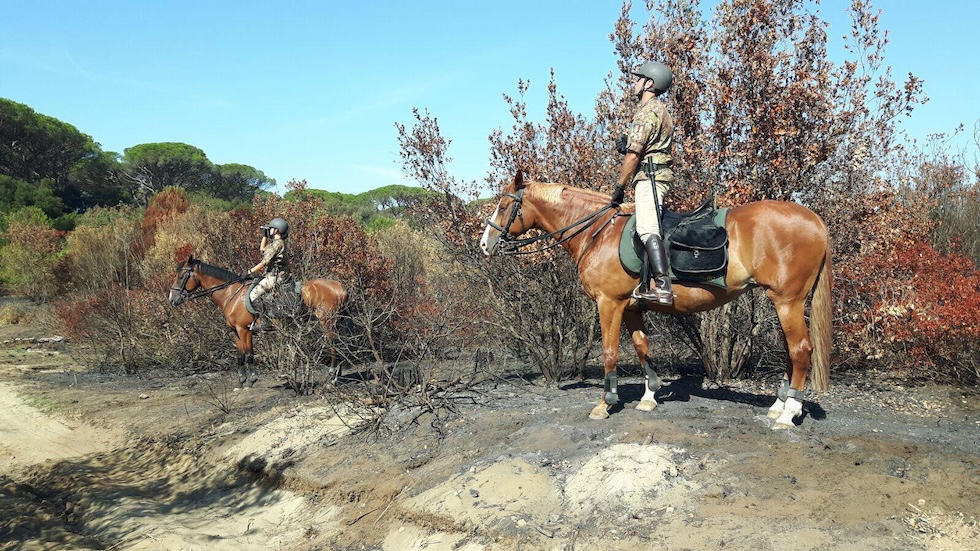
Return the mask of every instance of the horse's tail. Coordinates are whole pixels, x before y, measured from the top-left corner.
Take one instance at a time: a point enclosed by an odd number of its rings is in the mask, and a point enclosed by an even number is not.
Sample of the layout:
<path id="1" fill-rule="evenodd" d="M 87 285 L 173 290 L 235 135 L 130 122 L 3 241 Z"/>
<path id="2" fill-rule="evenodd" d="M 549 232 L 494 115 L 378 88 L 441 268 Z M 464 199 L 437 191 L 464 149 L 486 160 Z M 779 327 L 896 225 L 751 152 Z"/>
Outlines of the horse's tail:
<path id="1" fill-rule="evenodd" d="M 830 247 L 827 248 L 821 270 L 815 283 L 811 303 L 811 309 L 810 330 L 813 347 L 811 358 L 811 385 L 814 391 L 822 392 L 828 390 L 829 386 L 830 358 L 833 343 L 832 336 L 832 284 L 833 274 Z"/>

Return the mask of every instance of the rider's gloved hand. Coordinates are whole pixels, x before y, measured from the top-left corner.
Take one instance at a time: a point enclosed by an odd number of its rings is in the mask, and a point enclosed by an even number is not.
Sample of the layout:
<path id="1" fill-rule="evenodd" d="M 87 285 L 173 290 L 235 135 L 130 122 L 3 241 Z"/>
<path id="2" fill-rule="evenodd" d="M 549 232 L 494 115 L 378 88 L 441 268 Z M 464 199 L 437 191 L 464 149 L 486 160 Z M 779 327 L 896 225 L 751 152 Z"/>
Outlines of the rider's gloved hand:
<path id="1" fill-rule="evenodd" d="M 611 197 L 610 203 L 612 207 L 617 207 L 624 202 L 625 198 L 625 190 L 623 185 L 617 184 L 615 187 Z"/>

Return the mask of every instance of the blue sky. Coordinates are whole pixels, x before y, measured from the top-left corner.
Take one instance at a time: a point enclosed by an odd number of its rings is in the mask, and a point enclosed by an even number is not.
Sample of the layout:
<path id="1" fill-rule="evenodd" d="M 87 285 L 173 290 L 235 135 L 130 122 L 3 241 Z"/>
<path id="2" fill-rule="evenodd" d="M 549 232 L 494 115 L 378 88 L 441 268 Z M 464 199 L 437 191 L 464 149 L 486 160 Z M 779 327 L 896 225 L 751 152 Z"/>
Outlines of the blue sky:
<path id="1" fill-rule="evenodd" d="M 532 117 L 541 120 L 550 68 L 554 68 L 559 89 L 574 109 L 589 114 L 606 75 L 616 67 L 609 35 L 621 5 L 615 0 L 557 1 L 291 1 L 287 2 L 219 1 L 60 1 L 0 0 L 0 95 L 75 126 L 112 152 L 148 142 L 183 142 L 202 148 L 214 163 L 244 163 L 259 169 L 282 185 L 292 178 L 307 180 L 310 187 L 354 194 L 390 184 L 413 184 L 402 179 L 395 123 L 411 124 L 413 106 L 438 118 L 443 135 L 450 140 L 451 173 L 464 180 L 484 180 L 489 156 L 488 137 L 495 128 L 511 126 L 502 93 L 514 94 L 518 78 L 532 82 L 528 99 Z M 974 100 L 980 84 L 980 48 L 975 47 L 980 1 L 897 2 L 878 1 L 882 27 L 891 33 L 885 57 L 897 81 L 911 72 L 924 79 L 929 102 L 902 125 L 913 138 L 921 138 L 965 124 L 970 137 L 980 114 L 980 102 Z M 831 24 L 830 39 L 836 41 L 850 29 L 844 0 L 825 0 L 818 9 Z"/>

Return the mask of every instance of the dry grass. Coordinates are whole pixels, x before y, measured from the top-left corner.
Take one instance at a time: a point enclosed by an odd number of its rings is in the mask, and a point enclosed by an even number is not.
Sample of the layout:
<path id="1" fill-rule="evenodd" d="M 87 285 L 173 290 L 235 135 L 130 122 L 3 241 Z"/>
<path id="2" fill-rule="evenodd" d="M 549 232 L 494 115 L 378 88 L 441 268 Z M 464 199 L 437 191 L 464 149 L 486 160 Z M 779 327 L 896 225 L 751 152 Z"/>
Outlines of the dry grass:
<path id="1" fill-rule="evenodd" d="M 15 325 L 32 323 L 35 319 L 34 311 L 35 309 L 33 305 L 27 302 L 9 302 L 0 304 L 0 325 Z"/>

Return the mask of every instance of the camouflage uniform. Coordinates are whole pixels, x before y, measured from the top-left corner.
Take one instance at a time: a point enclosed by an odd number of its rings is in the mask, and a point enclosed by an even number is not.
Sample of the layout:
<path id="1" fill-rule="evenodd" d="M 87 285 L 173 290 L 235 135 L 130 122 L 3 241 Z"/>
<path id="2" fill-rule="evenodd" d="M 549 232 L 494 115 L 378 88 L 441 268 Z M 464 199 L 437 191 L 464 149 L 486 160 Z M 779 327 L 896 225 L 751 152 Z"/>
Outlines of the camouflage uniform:
<path id="1" fill-rule="evenodd" d="M 632 180 L 635 187 L 636 221 L 636 231 L 644 244 L 651 235 L 661 235 L 656 204 L 662 207 L 664 197 L 669 190 L 673 179 L 673 173 L 670 167 L 672 160 L 670 153 L 673 134 L 673 120 L 662 101 L 654 97 L 641 105 L 634 116 L 631 128 L 627 135 L 627 149 L 641 156 L 642 160 L 639 168 Z M 657 203 L 653 197 L 653 188 L 644 169 L 648 158 L 659 167 L 655 174 L 657 193 Z"/>
<path id="2" fill-rule="evenodd" d="M 277 233 L 267 245 L 261 262 L 265 264 L 264 277 L 252 290 L 249 297 L 253 304 L 287 277 L 287 253 L 285 240 Z"/>

